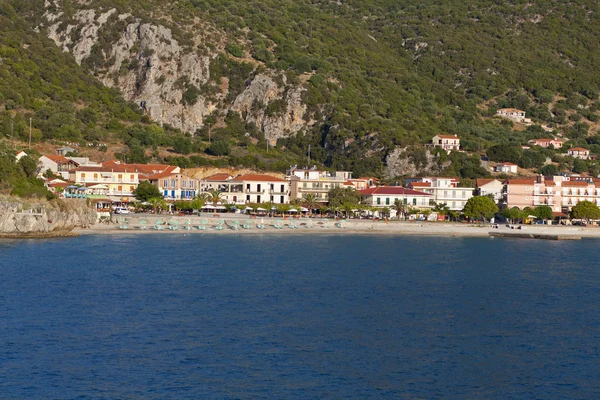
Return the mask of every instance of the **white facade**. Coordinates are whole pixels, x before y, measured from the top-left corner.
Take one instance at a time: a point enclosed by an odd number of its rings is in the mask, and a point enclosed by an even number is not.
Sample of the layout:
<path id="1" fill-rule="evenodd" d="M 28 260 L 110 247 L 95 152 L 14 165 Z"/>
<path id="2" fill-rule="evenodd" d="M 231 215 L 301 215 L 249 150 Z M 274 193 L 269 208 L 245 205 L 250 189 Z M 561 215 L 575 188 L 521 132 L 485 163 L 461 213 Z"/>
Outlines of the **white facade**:
<path id="1" fill-rule="evenodd" d="M 453 151 L 458 151 L 460 148 L 460 139 L 455 135 L 446 135 L 438 134 L 440 135 L 435 135 L 432 139 L 433 146 L 442 148 L 448 152 Z"/>
<path id="2" fill-rule="evenodd" d="M 445 204 L 450 210 L 459 211 L 463 209 L 466 203 L 474 194 L 476 188 L 468 187 L 459 187 L 460 180 L 456 178 L 442 177 L 424 177 L 414 184 L 412 183 L 408 186 L 432 195 L 431 200 L 438 204 Z"/>
<path id="3" fill-rule="evenodd" d="M 304 198 L 309 194 L 313 194 L 318 202 L 328 202 L 328 191 L 334 188 L 349 186 L 348 182 L 352 179 L 352 173 L 347 171 L 341 171 L 331 172 L 312 169 L 300 169 L 292 168 L 286 173 L 286 178 L 290 184 L 290 198 Z"/>
<path id="4" fill-rule="evenodd" d="M 512 173 L 516 174 L 518 171 L 518 167 L 516 164 L 508 163 L 501 163 L 503 164 L 498 164 L 494 166 L 494 170 L 495 172 L 504 173 Z"/>

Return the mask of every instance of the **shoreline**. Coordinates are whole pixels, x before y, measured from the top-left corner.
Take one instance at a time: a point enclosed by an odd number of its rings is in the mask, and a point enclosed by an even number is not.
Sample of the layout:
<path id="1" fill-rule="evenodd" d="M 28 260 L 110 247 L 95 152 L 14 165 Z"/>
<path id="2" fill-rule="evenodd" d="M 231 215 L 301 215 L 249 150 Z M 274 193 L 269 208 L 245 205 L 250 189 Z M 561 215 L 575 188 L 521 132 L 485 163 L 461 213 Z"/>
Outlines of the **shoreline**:
<path id="1" fill-rule="evenodd" d="M 512 229 L 503 224 L 494 229 L 491 224 L 480 225 L 443 222 L 423 222 L 392 221 L 350 220 L 341 223 L 341 227 L 334 226 L 341 221 L 303 218 L 285 220 L 269 218 L 262 218 L 265 229 L 257 229 L 257 225 L 261 219 L 238 219 L 240 224 L 246 223 L 251 229 L 244 229 L 240 226 L 235 230 L 230 228 L 235 218 L 228 217 L 224 218 L 201 218 L 206 221 L 206 230 L 198 230 L 197 225 L 200 218 L 196 217 L 190 217 L 170 216 L 165 218 L 153 217 L 128 217 L 128 229 L 120 229 L 119 223 L 96 225 L 86 229 L 75 229 L 73 233 L 80 235 L 99 234 L 198 234 L 225 235 L 236 234 L 251 235 L 274 234 L 339 234 L 400 236 L 405 235 L 451 237 L 483 237 L 540 238 L 557 237 L 561 239 L 600 238 L 600 227 L 590 227 L 534 225 L 523 225 L 521 229 Z M 164 220 L 180 222 L 178 229 L 170 230 Z M 153 229 L 155 220 L 161 220 L 165 223 L 162 230 Z M 222 230 L 215 230 L 218 220 L 226 220 Z M 147 219 L 146 229 L 141 229 L 140 219 Z M 187 220 L 192 221 L 190 230 L 183 229 Z M 278 222 L 283 227 L 277 230 L 273 225 Z M 307 227 L 306 223 L 312 223 L 313 227 Z M 290 228 L 290 224 L 298 226 L 297 228 Z"/>

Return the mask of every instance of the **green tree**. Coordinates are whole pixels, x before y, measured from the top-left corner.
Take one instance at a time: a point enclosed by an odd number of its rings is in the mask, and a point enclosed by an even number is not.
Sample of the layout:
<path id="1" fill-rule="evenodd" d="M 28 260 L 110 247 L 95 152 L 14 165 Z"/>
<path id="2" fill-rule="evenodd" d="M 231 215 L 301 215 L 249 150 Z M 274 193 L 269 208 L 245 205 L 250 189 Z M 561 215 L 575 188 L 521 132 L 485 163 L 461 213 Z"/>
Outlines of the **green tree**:
<path id="1" fill-rule="evenodd" d="M 342 204 L 347 203 L 357 205 L 360 203 L 361 197 L 360 193 L 353 188 L 333 188 L 328 191 L 329 205 L 331 207 L 340 207 Z"/>
<path id="2" fill-rule="evenodd" d="M 469 218 L 482 219 L 485 221 L 493 216 L 498 212 L 498 208 L 496 204 L 489 197 L 485 196 L 474 196 L 467 201 L 463 210 L 463 214 Z"/>
<path id="3" fill-rule="evenodd" d="M 600 219 L 600 209 L 594 203 L 590 201 L 585 200 L 580 202 L 572 208 L 571 214 L 573 219 L 584 219 L 588 221 L 591 220 L 595 220 Z"/>
<path id="4" fill-rule="evenodd" d="M 534 215 L 539 219 L 546 220 L 551 219 L 553 218 L 552 209 L 551 207 L 546 205 L 541 205 L 543 206 L 539 206 L 534 209 Z"/>
<path id="5" fill-rule="evenodd" d="M 161 198 L 162 196 L 158 187 L 154 185 L 148 181 L 141 181 L 133 193 L 137 200 L 141 202 L 148 202 L 152 198 Z"/>
<path id="6" fill-rule="evenodd" d="M 312 212 L 318 204 L 317 200 L 316 195 L 312 193 L 309 193 L 304 196 L 304 203 L 309 210 L 309 215 L 312 215 Z"/>
<path id="7" fill-rule="evenodd" d="M 515 221 L 522 219 L 523 214 L 522 210 L 517 207 L 514 207 L 510 208 L 504 208 L 502 211 L 501 215 L 507 219 L 512 223 L 515 223 Z"/>

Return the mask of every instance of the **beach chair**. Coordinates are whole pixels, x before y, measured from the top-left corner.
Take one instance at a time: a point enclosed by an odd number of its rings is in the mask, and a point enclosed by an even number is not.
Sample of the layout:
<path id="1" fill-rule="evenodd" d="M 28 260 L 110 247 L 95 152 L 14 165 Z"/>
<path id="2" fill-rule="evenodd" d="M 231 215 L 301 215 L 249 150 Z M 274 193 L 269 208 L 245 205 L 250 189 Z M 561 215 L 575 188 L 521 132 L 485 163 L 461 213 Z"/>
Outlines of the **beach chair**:
<path id="1" fill-rule="evenodd" d="M 297 223 L 296 223 L 292 221 L 288 223 L 288 227 L 291 229 L 298 229 L 298 227 Z"/>
<path id="2" fill-rule="evenodd" d="M 223 230 L 223 226 L 224 222 L 223 220 L 218 220 L 216 223 L 216 225 L 214 229 L 217 230 Z"/>
<path id="3" fill-rule="evenodd" d="M 173 221 L 169 221 L 169 229 L 172 230 L 178 230 L 179 228 L 179 221 L 177 220 L 171 220 Z"/>
<path id="4" fill-rule="evenodd" d="M 163 221 L 159 219 L 160 220 L 156 220 L 154 224 L 154 230 L 163 230 L 164 228 L 164 223 Z"/>
<path id="5" fill-rule="evenodd" d="M 309 221 L 305 223 L 305 228 L 313 228 L 314 226 L 313 221 L 309 220 Z"/>
<path id="6" fill-rule="evenodd" d="M 207 220 L 203 219 L 202 219 L 199 224 L 200 225 L 197 225 L 198 230 L 206 230 L 206 229 L 208 222 Z"/>
<path id="7" fill-rule="evenodd" d="M 346 223 L 346 220 L 341 220 L 335 223 L 335 225 L 336 227 L 342 229 L 340 228 L 344 228 Z"/>
<path id="8" fill-rule="evenodd" d="M 120 217 L 119 220 L 119 229 L 126 230 L 130 227 L 128 227 L 128 222 L 127 220 Z"/>
<path id="9" fill-rule="evenodd" d="M 250 225 L 249 221 L 245 221 L 241 226 L 242 226 L 242 228 L 247 230 L 251 229 L 251 225 Z"/>
<path id="10" fill-rule="evenodd" d="M 183 227 L 184 230 L 188 230 L 188 231 L 192 229 L 191 222 L 191 220 L 189 219 L 187 219 Z"/>
<path id="11" fill-rule="evenodd" d="M 240 222 L 236 220 L 232 221 L 231 225 L 229 225 L 230 229 L 235 230 L 239 230 L 240 228 Z"/>
<path id="12" fill-rule="evenodd" d="M 264 229 L 266 228 L 264 224 L 260 223 L 257 223 L 256 225 L 257 229 Z"/>
<path id="13" fill-rule="evenodd" d="M 274 228 L 277 229 L 283 229 L 283 221 L 281 220 L 276 220 L 274 224 L 273 225 Z"/>
<path id="14" fill-rule="evenodd" d="M 328 228 L 329 226 L 329 221 L 326 217 L 320 224 L 321 228 Z"/>
<path id="15" fill-rule="evenodd" d="M 146 230 L 147 228 L 147 220 L 145 219 L 141 219 L 139 222 L 139 228 L 142 230 Z"/>

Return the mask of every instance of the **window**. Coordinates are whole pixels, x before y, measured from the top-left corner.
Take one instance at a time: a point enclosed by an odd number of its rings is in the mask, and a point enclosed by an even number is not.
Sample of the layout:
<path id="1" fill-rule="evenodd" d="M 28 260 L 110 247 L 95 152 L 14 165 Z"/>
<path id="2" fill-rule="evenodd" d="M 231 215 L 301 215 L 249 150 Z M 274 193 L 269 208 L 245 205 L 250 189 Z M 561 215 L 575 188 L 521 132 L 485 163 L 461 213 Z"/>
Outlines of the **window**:
<path id="1" fill-rule="evenodd" d="M 189 181 L 190 185 L 189 185 L 192 190 L 194 187 L 194 182 L 195 181 L 191 180 Z"/>
<path id="2" fill-rule="evenodd" d="M 85 173 L 82 173 L 81 176 L 81 177 L 84 181 L 85 177 Z"/>
<path id="3" fill-rule="evenodd" d="M 133 182 L 134 180 L 134 176 L 132 173 L 130 176 L 130 181 Z"/>
<path id="4" fill-rule="evenodd" d="M 280 196 L 280 201 L 283 205 L 284 201 L 284 196 Z"/>
<path id="5" fill-rule="evenodd" d="M 175 188 L 176 186 L 176 181 L 177 180 L 173 179 L 171 181 L 171 187 Z"/>
<path id="6" fill-rule="evenodd" d="M 261 197 L 259 194 L 257 197 L 257 203 L 261 203 Z"/>
<path id="7" fill-rule="evenodd" d="M 417 199 L 415 198 L 412 199 L 412 204 L 415 205 L 417 204 Z"/>
<path id="8" fill-rule="evenodd" d="M 280 192 L 283 193 L 285 192 L 285 185 L 281 185 L 281 187 Z"/>
<path id="9" fill-rule="evenodd" d="M 456 195 L 456 191 L 452 191 L 452 198 L 456 198 L 457 196 Z"/>
<path id="10" fill-rule="evenodd" d="M 466 191 L 462 191 L 462 198 L 466 198 Z"/>
<path id="11" fill-rule="evenodd" d="M 164 180 L 163 181 L 163 187 L 168 187 L 168 180 L 166 179 Z"/>
<path id="12" fill-rule="evenodd" d="M 98 178 L 98 174 L 96 173 L 94 173 L 94 180 L 97 180 Z"/>
<path id="13" fill-rule="evenodd" d="M 261 184 L 257 184 L 257 192 L 260 192 L 261 190 Z"/>
<path id="14" fill-rule="evenodd" d="M 187 182 L 186 180 L 182 180 L 182 187 L 185 188 L 187 187 Z"/>
<path id="15" fill-rule="evenodd" d="M 307 188 L 307 182 L 303 182 L 303 188 Z"/>
<path id="16" fill-rule="evenodd" d="M 376 204 L 379 205 L 381 204 L 381 198 L 377 197 L 376 200 Z"/>
<path id="17" fill-rule="evenodd" d="M 247 195 L 246 197 L 246 201 L 249 202 L 250 200 L 250 195 Z"/>
<path id="18" fill-rule="evenodd" d="M 129 186 L 129 192 L 133 192 L 135 189 L 135 187 L 133 186 Z"/>
<path id="19" fill-rule="evenodd" d="M 121 181 L 123 176 L 122 174 L 118 174 L 118 178 L 120 182 Z"/>
<path id="20" fill-rule="evenodd" d="M 117 188 L 119 192 L 122 192 L 122 186 L 118 186 L 118 188 Z"/>
<path id="21" fill-rule="evenodd" d="M 390 197 L 386 198 L 386 205 L 389 205 L 390 203 L 390 198 L 388 198 Z"/>
<path id="22" fill-rule="evenodd" d="M 444 197 L 447 197 L 448 195 L 446 189 L 444 192 Z"/>

